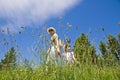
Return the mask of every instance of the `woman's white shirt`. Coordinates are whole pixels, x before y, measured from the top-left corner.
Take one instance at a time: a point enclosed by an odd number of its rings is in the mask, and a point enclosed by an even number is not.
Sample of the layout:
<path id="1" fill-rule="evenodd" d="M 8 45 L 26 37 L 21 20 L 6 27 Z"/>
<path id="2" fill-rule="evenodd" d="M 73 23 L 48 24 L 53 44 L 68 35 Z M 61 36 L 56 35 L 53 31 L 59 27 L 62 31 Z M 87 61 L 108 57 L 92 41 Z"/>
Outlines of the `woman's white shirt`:
<path id="1" fill-rule="evenodd" d="M 52 62 L 56 62 L 57 56 L 57 52 L 59 49 L 57 43 L 58 45 L 57 41 L 58 43 L 58 36 L 55 32 L 51 37 L 50 42 L 50 47 L 47 52 L 48 54 L 49 52 L 47 59 L 47 64 L 50 60 Z"/>

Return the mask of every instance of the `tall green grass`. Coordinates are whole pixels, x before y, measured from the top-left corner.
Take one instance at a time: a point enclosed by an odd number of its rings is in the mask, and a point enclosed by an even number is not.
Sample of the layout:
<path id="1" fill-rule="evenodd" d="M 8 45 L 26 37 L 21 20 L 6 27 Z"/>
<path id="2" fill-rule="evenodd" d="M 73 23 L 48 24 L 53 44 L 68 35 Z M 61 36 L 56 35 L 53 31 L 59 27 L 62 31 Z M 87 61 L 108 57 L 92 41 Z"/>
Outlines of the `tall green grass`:
<path id="1" fill-rule="evenodd" d="M 48 66 L 48 70 L 46 70 L 46 65 L 42 65 L 37 68 L 34 70 L 31 69 L 26 67 L 27 68 L 16 69 L 18 68 L 14 69 L 4 69 L 0 71 L 0 80 L 120 80 L 120 66 L 102 66 L 94 65 L 80 64 L 79 66 L 77 65 L 73 65 L 72 67 L 65 65 L 67 66 L 53 66 L 55 65 Z"/>

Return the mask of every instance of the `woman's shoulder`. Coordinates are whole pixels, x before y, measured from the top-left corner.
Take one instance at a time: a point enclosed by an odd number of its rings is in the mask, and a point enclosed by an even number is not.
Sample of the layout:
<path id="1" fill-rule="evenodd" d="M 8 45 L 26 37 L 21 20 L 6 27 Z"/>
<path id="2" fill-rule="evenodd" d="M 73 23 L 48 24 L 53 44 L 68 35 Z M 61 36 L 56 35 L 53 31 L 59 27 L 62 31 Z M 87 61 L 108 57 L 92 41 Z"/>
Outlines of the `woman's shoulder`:
<path id="1" fill-rule="evenodd" d="M 56 33 L 55 32 L 53 36 L 55 37 L 58 37 L 58 34 Z"/>
<path id="2" fill-rule="evenodd" d="M 58 38 L 58 36 L 55 32 L 54 35 L 50 38 L 54 39 Z"/>

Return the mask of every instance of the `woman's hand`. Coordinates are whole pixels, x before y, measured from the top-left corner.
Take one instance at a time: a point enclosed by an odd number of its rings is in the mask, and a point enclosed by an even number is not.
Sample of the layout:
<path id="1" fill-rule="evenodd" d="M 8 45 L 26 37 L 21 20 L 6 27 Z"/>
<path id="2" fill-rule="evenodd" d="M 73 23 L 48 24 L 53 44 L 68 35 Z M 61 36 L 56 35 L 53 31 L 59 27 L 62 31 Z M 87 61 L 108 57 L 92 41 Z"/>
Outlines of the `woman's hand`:
<path id="1" fill-rule="evenodd" d="M 61 59 L 62 56 L 60 52 L 58 52 L 58 54 L 60 57 Z"/>

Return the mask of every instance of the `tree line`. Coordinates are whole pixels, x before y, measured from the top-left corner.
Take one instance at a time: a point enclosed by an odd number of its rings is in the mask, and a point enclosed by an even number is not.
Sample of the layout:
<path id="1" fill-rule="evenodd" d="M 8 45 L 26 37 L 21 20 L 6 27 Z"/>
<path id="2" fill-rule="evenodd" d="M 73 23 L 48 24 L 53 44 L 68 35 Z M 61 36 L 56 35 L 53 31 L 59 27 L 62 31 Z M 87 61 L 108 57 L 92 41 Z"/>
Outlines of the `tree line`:
<path id="1" fill-rule="evenodd" d="M 80 36 L 80 37 L 77 38 L 74 46 L 74 52 L 76 57 L 79 62 L 83 63 L 94 64 L 92 63 L 97 64 L 103 65 L 101 64 L 108 65 L 119 64 L 120 56 L 120 33 L 118 33 L 117 37 L 113 37 L 115 36 L 109 34 L 109 35 L 106 36 L 107 41 L 106 42 L 104 41 L 100 41 L 99 44 L 99 49 L 100 53 L 97 53 L 95 46 L 91 44 L 90 43 L 90 42 L 88 37 L 89 36 L 84 33 L 83 32 Z"/>
<path id="2" fill-rule="evenodd" d="M 76 58 L 80 63 L 80 64 L 84 63 L 82 64 L 91 64 L 106 65 L 115 65 L 120 64 L 120 33 L 118 33 L 117 37 L 114 36 L 109 34 L 109 35 L 106 36 L 107 41 L 106 42 L 104 41 L 100 41 L 99 44 L 99 49 L 100 53 L 97 53 L 95 46 L 90 43 L 89 36 L 87 34 L 83 33 L 81 33 L 81 34 L 76 40 L 74 46 L 74 53 Z M 5 55 L 4 60 L 3 58 L 0 62 L 0 69 L 4 68 L 2 67 L 6 67 L 8 68 L 12 66 L 15 66 L 16 65 L 17 57 L 17 52 L 14 47 L 11 47 L 9 51 L 5 53 L 4 57 Z"/>

